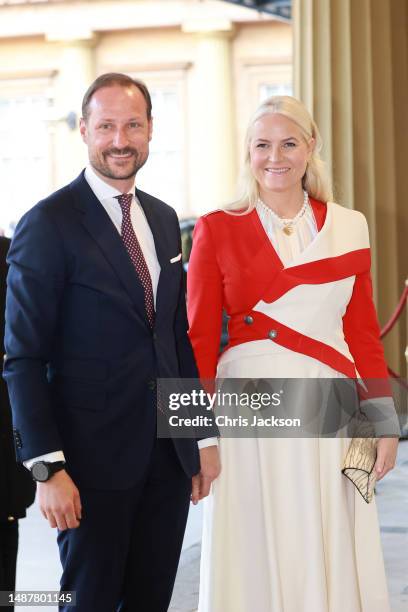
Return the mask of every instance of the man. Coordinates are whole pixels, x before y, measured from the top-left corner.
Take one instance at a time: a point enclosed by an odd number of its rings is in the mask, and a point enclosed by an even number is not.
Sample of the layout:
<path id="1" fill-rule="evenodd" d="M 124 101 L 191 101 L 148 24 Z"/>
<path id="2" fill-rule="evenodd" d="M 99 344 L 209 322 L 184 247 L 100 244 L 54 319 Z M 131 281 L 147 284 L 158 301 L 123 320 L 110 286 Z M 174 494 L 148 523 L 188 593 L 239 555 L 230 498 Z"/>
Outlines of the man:
<path id="1" fill-rule="evenodd" d="M 169 607 L 191 495 L 194 503 L 209 493 L 210 483 L 219 473 L 218 449 L 203 440 L 199 451 L 195 440 L 156 440 L 156 378 L 196 377 L 197 371 L 188 339 L 178 222 L 175 212 L 164 203 L 134 187 L 135 175 L 147 159 L 152 132 L 151 99 L 143 83 L 112 72 L 96 79 L 84 96 L 80 132 L 88 148 L 89 165 L 76 180 L 39 203 L 19 222 L 10 251 L 6 325 L 6 376 L 14 415 L 15 439 L 19 459 L 29 464 L 38 483 L 39 506 L 52 527 L 59 527 L 58 541 L 63 568 L 61 591 L 76 591 L 78 612 L 106 612 L 119 611 L 164 612 Z"/>
<path id="2" fill-rule="evenodd" d="M 25 517 L 27 507 L 31 505 L 34 500 L 35 492 L 35 485 L 28 471 L 22 466 L 16 463 L 14 450 L 10 406 L 9 406 L 7 389 L 4 382 L 0 377 L 0 501 L 0 591 L 15 591 L 16 568 L 18 544 L 18 519 Z M 7 238 L 0 236 L 0 345 L 1 349 L 0 356 L 3 357 L 4 334 L 4 317 L 6 290 L 6 277 L 7 273 L 6 256 L 10 243 Z M 14 609 L 14 605 L 7 608 Z"/>

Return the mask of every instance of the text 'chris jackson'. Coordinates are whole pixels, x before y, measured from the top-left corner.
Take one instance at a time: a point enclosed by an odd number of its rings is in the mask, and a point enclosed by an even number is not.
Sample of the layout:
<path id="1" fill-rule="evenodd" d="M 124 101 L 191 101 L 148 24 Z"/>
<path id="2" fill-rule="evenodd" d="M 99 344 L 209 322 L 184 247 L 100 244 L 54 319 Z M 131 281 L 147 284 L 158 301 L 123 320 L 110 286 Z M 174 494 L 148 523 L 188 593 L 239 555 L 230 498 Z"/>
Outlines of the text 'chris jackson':
<path id="1" fill-rule="evenodd" d="M 301 427 L 301 420 L 296 418 L 279 418 L 272 416 L 263 418 L 256 414 L 250 419 L 241 416 L 235 417 L 229 417 L 225 415 L 219 415 L 214 417 L 206 416 L 197 416 L 192 418 L 184 417 L 180 417 L 176 415 L 169 416 L 169 425 L 173 427 L 210 427 L 214 422 L 219 427 L 238 427 L 242 428 L 257 427 Z"/>

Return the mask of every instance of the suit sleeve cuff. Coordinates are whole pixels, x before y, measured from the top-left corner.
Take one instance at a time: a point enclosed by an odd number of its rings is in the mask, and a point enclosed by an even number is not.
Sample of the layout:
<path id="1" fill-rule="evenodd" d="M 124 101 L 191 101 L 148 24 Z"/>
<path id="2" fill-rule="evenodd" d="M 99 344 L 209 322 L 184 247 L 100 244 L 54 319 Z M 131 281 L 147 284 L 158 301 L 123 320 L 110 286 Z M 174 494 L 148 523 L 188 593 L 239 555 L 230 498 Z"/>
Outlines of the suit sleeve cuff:
<path id="1" fill-rule="evenodd" d="M 398 415 L 396 411 L 394 402 L 392 397 L 378 397 L 360 401 L 361 412 L 368 418 L 368 421 L 374 432 L 374 437 L 400 437 L 401 432 Z"/>

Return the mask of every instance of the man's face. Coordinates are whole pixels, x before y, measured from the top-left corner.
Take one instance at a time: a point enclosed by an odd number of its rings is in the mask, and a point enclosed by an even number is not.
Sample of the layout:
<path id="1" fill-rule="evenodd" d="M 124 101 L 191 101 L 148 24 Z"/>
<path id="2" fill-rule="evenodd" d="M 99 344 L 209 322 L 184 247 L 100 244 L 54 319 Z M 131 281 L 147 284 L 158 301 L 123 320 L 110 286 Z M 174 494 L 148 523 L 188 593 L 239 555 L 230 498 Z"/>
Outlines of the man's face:
<path id="1" fill-rule="evenodd" d="M 99 175 L 113 186 L 120 187 L 118 182 L 133 179 L 137 172 L 146 162 L 149 152 L 149 143 L 152 133 L 152 121 L 147 119 L 146 102 L 140 90 L 134 86 L 125 87 L 117 85 L 112 85 L 97 90 L 89 103 L 87 120 L 81 119 L 80 130 L 83 140 L 87 144 L 90 163 Z"/>

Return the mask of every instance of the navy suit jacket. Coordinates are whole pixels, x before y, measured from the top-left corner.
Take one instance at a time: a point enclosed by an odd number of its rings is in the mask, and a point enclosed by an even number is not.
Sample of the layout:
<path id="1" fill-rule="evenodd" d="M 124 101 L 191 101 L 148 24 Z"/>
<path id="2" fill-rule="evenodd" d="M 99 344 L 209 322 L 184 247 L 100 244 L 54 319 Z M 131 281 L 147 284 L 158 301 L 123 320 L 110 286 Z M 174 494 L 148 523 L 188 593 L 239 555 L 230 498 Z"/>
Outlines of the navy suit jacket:
<path id="1" fill-rule="evenodd" d="M 4 368 L 12 409 L 18 460 L 23 461 L 61 448 L 65 453 L 68 471 L 76 483 L 96 488 L 117 489 L 130 487 L 142 478 L 148 466 L 156 434 L 156 378 L 194 378 L 198 375 L 187 331 L 187 323 L 181 261 L 169 263 L 181 250 L 179 225 L 175 211 L 163 202 L 141 191 L 136 192 L 151 229 L 161 270 L 157 293 L 155 327 L 151 330 L 146 316 L 143 289 L 120 236 L 106 212 L 87 183 L 82 172 L 78 178 L 36 205 L 19 221 L 8 257 L 9 264 L 5 342 L 7 357 Z M 179 439 L 173 441 L 183 469 L 189 477 L 199 471 L 199 455 L 196 440 Z"/>

